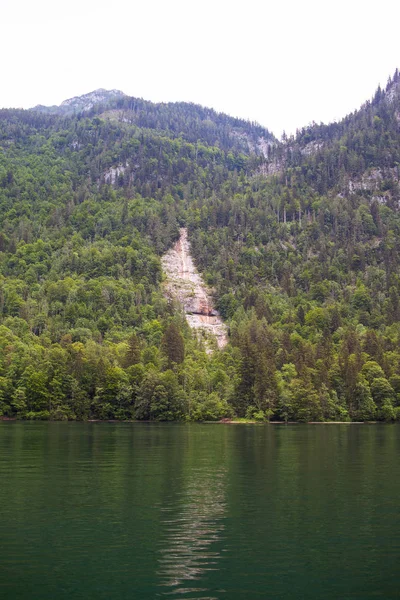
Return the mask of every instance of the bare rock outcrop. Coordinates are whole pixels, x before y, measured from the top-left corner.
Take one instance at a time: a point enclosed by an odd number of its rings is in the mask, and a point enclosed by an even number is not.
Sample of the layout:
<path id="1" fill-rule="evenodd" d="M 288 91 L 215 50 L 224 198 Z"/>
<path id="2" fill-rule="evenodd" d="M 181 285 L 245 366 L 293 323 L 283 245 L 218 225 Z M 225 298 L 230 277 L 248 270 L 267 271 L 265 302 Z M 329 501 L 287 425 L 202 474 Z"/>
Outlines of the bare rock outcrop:
<path id="1" fill-rule="evenodd" d="M 219 348 L 223 348 L 227 342 L 227 329 L 218 313 L 215 309 L 209 292 L 202 278 L 195 268 L 190 252 L 190 246 L 186 228 L 181 228 L 180 233 L 180 238 L 170 250 L 162 257 L 162 265 L 167 278 L 165 288 L 167 295 L 174 298 L 180 302 L 183 308 L 190 327 L 206 334 L 206 338 L 215 338 Z"/>

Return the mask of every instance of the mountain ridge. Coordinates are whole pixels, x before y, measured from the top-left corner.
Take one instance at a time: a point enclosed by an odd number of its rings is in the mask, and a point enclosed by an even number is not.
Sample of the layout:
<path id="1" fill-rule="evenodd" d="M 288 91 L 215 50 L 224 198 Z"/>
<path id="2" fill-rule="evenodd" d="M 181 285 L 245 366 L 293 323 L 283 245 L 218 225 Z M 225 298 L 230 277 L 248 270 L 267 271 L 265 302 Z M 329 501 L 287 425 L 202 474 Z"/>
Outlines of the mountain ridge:
<path id="1" fill-rule="evenodd" d="M 214 144 L 220 140 L 221 136 L 230 137 L 230 147 L 267 157 L 269 153 L 269 147 L 277 142 L 272 133 L 257 123 L 231 116 L 191 102 L 163 102 L 157 103 L 129 96 L 118 90 L 106 90 L 101 88 L 92 92 L 65 100 L 58 106 L 49 106 L 38 105 L 28 110 L 44 114 L 72 116 L 80 113 L 138 126 L 165 131 L 176 136 L 183 135 L 193 142 L 197 139 L 206 139 L 210 144 Z"/>

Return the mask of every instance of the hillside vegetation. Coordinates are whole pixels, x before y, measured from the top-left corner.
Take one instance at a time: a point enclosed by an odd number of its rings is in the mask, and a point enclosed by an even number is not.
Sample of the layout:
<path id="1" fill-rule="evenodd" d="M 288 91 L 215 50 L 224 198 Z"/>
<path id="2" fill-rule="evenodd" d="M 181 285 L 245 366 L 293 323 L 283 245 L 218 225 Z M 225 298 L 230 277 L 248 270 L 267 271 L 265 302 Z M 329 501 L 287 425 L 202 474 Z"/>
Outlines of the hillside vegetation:
<path id="1" fill-rule="evenodd" d="M 399 77 L 397 71 L 385 90 L 378 89 L 373 100 L 338 124 L 310 126 L 280 144 L 262 127 L 189 104 L 154 104 L 121 95 L 85 110 L 80 101 L 79 112 L 38 109 L 30 111 L 0 110 L 0 361 L 0 411 L 7 417 L 56 419 L 129 418 L 162 420 L 183 419 L 216 419 L 235 415 L 264 420 L 395 420 L 400 414 L 400 329 L 399 214 L 400 114 Z M 207 283 L 214 288 L 217 306 L 230 327 L 230 342 L 224 350 L 210 355 L 188 327 L 179 306 L 169 303 L 162 294 L 161 256 L 176 240 L 181 226 L 188 227 L 194 258 Z"/>

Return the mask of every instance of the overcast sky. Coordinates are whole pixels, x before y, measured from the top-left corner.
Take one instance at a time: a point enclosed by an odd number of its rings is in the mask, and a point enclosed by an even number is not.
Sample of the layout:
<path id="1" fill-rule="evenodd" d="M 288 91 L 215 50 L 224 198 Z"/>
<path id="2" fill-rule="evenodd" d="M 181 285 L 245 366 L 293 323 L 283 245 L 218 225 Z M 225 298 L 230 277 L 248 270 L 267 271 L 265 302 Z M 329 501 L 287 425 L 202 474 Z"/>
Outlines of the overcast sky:
<path id="1" fill-rule="evenodd" d="M 379 83 L 384 86 L 388 78 L 400 64 L 399 24 L 400 3 L 395 1 L 325 0 L 248 0 L 236 3 L 231 0 L 108 0 L 69 0 L 65 2 L 50 0 L 0 0 L 2 29 L 0 39 L 1 63 L 0 106 L 28 108 L 39 103 L 49 105 L 100 88 L 117 88 L 130 95 L 154 101 L 189 101 L 212 107 L 232 115 L 258 121 L 280 137 L 284 129 L 289 134 L 314 120 L 328 122 L 343 117 L 372 96 Z"/>

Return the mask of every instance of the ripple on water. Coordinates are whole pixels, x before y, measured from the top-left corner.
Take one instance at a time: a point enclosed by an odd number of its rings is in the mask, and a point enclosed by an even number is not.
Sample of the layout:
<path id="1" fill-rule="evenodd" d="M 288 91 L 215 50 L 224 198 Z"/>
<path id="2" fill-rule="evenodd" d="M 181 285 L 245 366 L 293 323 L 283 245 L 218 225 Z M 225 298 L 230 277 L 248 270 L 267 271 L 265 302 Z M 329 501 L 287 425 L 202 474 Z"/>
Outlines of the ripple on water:
<path id="1" fill-rule="evenodd" d="M 226 508 L 224 470 L 214 471 L 206 469 L 201 472 L 193 472 L 186 484 L 185 490 L 180 492 L 178 500 L 172 496 L 168 505 L 161 509 L 163 532 L 159 549 L 158 563 L 159 567 L 157 573 L 160 579 L 160 587 L 168 588 L 161 594 L 171 597 L 204 599 L 211 600 L 216 599 L 212 591 L 204 585 L 210 572 L 217 571 L 222 558 L 224 530 L 225 526 L 223 522 Z M 199 586 L 192 586 L 197 581 Z M 192 585 L 188 586 L 189 580 Z"/>

